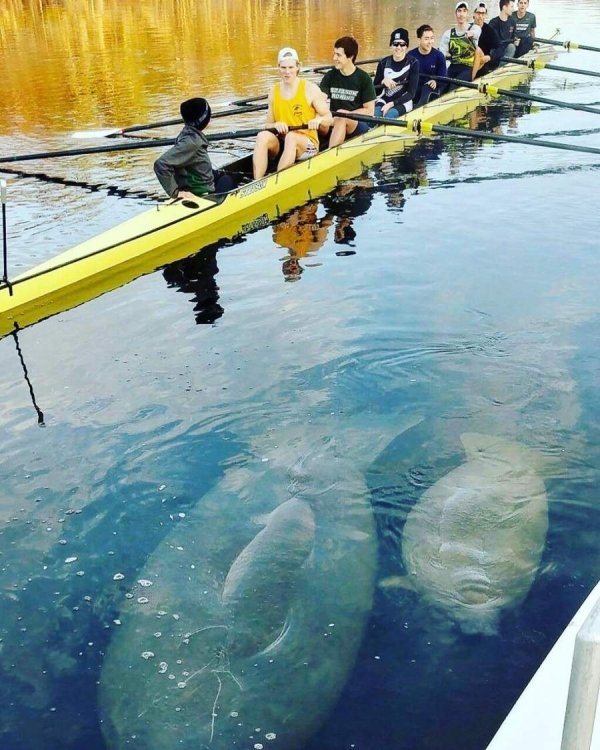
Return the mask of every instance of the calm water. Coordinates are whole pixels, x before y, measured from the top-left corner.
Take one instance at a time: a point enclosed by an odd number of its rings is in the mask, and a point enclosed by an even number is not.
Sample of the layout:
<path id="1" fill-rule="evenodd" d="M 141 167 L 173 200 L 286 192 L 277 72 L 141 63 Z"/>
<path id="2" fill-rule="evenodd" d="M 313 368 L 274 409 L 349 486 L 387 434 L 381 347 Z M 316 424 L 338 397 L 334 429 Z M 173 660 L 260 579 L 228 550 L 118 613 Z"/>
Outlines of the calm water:
<path id="1" fill-rule="evenodd" d="M 0 477 L 0 747 L 4 750 L 103 750 L 97 691 L 104 656 L 116 632 L 123 599 L 153 553 L 239 470 L 252 477 L 272 466 L 287 469 L 309 457 L 316 482 L 328 467 L 327 439 L 337 440 L 340 476 L 365 464 L 366 491 L 375 514 L 379 552 L 377 579 L 404 574 L 401 547 L 404 520 L 426 489 L 465 460 L 459 436 L 468 431 L 504 436 L 553 460 L 545 479 L 549 502 L 549 530 L 537 577 L 524 603 L 505 612 L 494 635 L 468 635 L 409 589 L 379 587 L 354 670 L 330 716 L 306 747 L 312 750 L 464 750 L 484 748 L 516 697 L 598 576 L 600 553 L 599 497 L 600 341 L 597 190 L 600 162 L 595 156 L 515 145 L 445 141 L 371 169 L 331 195 L 290 214 L 282 223 L 148 275 L 110 294 L 0 341 Z M 431 18 L 440 32 L 452 19 L 448 3 L 338 2 L 216 2 L 82 2 L 5 3 L 0 14 L 0 47 L 5 71 L 0 149 L 11 154 L 99 142 L 71 140 L 72 131 L 170 118 L 182 97 L 206 93 L 215 103 L 263 91 L 273 77 L 272 60 L 278 47 L 293 42 L 309 66 L 324 62 L 340 29 L 357 33 L 366 57 L 384 53 L 390 28 Z M 146 194 L 158 193 L 151 175 L 151 150 L 110 156 L 32 162 L 9 183 L 8 238 L 12 273 L 144 209 Z M 499 131 L 600 147 L 600 123 L 595 115 L 500 102 L 479 113 L 480 122 Z M 598 45 L 600 8 L 591 0 L 568 9 L 558 0 L 535 1 L 539 32 Z M 599 79 L 543 71 L 530 86 L 535 94 L 600 106 Z M 561 64 L 600 71 L 600 55 L 579 50 L 559 59 Z M 244 150 L 240 143 L 214 154 L 218 162 Z M 350 438 L 358 429 L 365 436 L 362 447 Z M 388 448 L 376 450 L 378 432 Z M 256 122 L 245 115 L 231 125 Z"/>

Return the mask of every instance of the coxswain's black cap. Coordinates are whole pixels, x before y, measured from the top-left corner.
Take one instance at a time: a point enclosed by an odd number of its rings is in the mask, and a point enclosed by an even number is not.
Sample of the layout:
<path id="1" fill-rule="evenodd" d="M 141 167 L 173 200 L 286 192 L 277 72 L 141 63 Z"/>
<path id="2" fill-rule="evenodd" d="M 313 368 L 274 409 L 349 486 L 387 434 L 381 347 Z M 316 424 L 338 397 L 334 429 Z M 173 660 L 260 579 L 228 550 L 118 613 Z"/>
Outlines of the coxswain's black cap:
<path id="1" fill-rule="evenodd" d="M 186 124 L 191 126 L 198 130 L 203 130 L 209 123 L 211 116 L 211 109 L 207 100 L 203 98 L 192 98 L 181 103 L 180 108 L 180 112 L 183 119 Z"/>

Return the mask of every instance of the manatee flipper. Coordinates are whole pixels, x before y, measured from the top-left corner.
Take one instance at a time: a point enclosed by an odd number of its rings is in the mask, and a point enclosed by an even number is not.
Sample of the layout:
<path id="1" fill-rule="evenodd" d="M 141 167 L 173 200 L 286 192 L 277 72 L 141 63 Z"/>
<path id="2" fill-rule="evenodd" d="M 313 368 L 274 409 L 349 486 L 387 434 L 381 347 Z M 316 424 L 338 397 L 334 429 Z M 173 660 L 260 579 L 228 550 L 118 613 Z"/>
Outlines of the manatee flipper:
<path id="1" fill-rule="evenodd" d="M 223 602 L 230 612 L 232 621 L 230 647 L 231 653 L 248 654 L 262 651 L 278 638 L 283 629 L 296 586 L 299 571 L 306 562 L 313 548 L 315 531 L 315 517 L 307 502 L 293 498 L 279 505 L 266 519 L 266 525 L 240 553 L 231 566 L 224 583 L 222 596 Z"/>

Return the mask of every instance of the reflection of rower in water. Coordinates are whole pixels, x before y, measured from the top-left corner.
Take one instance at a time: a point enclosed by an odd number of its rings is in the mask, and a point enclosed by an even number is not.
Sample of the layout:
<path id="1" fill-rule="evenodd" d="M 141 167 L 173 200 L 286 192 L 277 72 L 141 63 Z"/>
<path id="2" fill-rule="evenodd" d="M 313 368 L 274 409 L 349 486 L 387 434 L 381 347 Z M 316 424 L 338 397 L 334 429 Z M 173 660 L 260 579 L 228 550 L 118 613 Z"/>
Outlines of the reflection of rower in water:
<path id="1" fill-rule="evenodd" d="M 317 215 L 318 202 L 313 201 L 289 213 L 273 227 L 273 238 L 275 243 L 289 250 L 289 254 L 283 261 L 282 270 L 286 281 L 298 281 L 304 269 L 299 263 L 299 259 L 312 254 L 319 250 L 327 238 L 328 230 L 332 223 L 332 219 L 327 215 L 319 219 Z"/>
<path id="2" fill-rule="evenodd" d="M 354 219 L 367 213 L 372 203 L 375 182 L 371 177 L 361 177 L 339 186 L 336 190 L 322 198 L 322 203 L 329 217 L 335 218 L 334 243 L 351 246 L 356 236 L 356 232 L 353 226 Z M 350 250 L 338 250 L 335 255 L 353 255 L 356 251 Z"/>
<path id="3" fill-rule="evenodd" d="M 219 270 L 217 265 L 216 254 L 223 243 L 215 243 L 207 246 L 195 255 L 167 265 L 163 270 L 163 275 L 169 287 L 178 287 L 180 291 L 193 295 L 195 319 L 197 324 L 212 324 L 223 315 L 225 309 L 218 303 L 219 297 L 219 288 L 216 282 L 215 277 Z"/>

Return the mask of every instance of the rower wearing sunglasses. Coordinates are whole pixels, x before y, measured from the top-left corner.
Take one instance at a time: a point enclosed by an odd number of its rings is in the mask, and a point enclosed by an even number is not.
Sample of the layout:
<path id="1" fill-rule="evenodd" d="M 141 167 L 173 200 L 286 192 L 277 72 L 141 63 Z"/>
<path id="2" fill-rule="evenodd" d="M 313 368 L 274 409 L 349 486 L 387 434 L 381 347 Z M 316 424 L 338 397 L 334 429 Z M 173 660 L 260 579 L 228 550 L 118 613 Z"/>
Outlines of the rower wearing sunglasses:
<path id="1" fill-rule="evenodd" d="M 375 115 L 390 118 L 397 118 L 413 110 L 413 100 L 416 94 L 419 83 L 419 65 L 415 59 L 407 55 L 409 40 L 409 35 L 407 30 L 403 28 L 397 28 L 391 33 L 390 43 L 392 54 L 382 59 L 378 64 L 374 79 L 375 88 L 383 86 L 383 90 L 375 102 Z"/>

